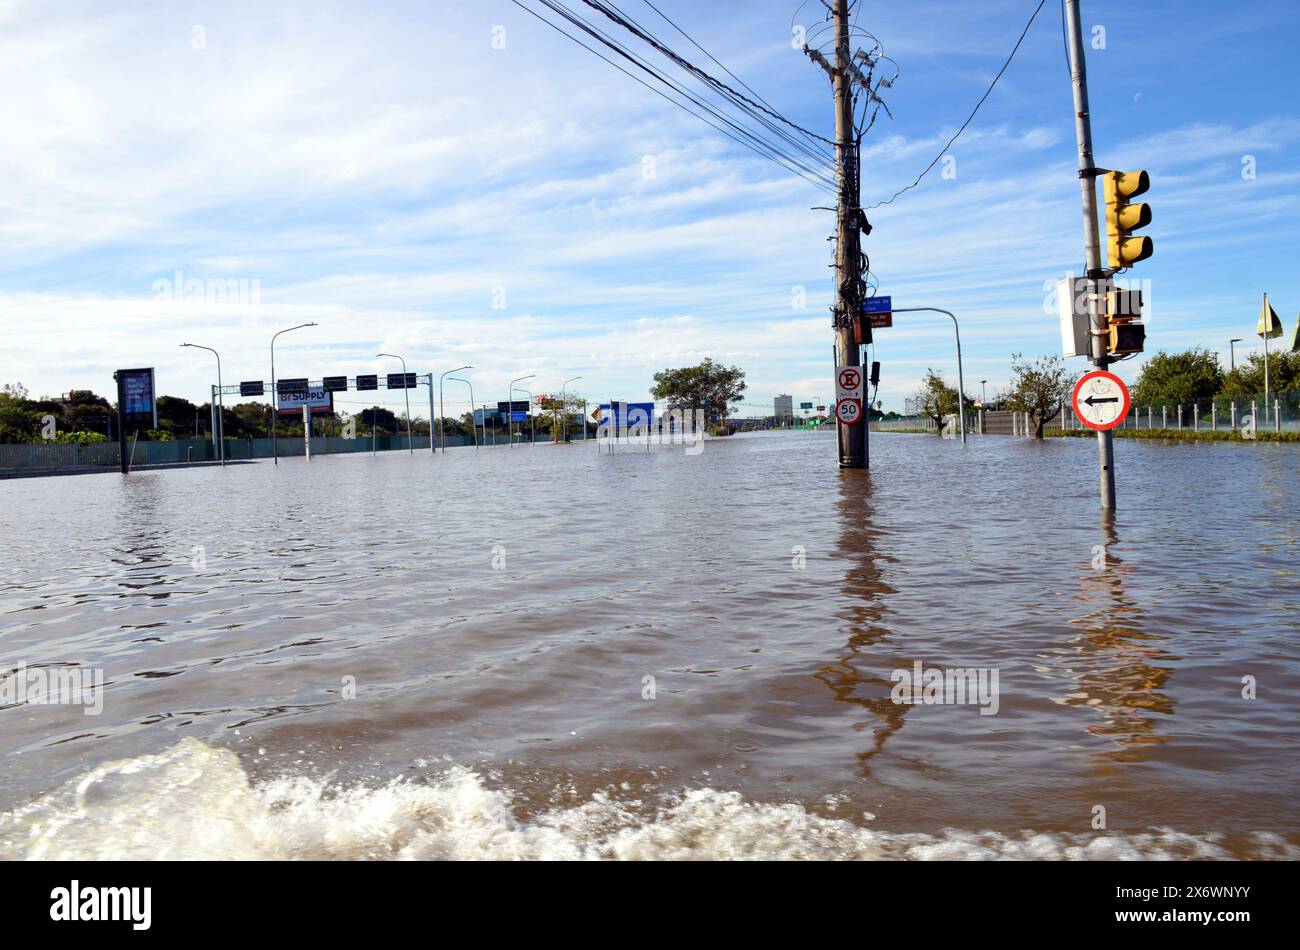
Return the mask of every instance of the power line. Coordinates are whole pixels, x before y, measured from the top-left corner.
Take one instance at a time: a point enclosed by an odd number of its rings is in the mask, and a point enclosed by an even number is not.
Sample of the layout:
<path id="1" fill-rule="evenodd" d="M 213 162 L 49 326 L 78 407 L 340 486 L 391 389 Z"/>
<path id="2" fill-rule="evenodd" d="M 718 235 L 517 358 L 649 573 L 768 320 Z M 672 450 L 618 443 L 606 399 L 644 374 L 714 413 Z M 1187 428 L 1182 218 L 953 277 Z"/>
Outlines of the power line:
<path id="1" fill-rule="evenodd" d="M 814 134 L 810 133 L 812 145 L 808 140 L 797 138 L 781 126 L 774 123 L 768 116 L 775 116 L 781 121 L 800 131 L 804 130 L 780 116 L 770 107 L 766 110 L 756 107 L 751 101 L 723 84 L 719 83 L 706 73 L 687 63 L 683 68 L 688 74 L 697 78 L 702 75 L 709 78 L 705 88 L 720 96 L 723 100 L 744 115 L 755 121 L 793 147 L 819 167 L 824 167 L 829 171 L 832 158 L 829 150 Z M 618 9 L 611 1 L 608 6 L 616 11 L 641 32 L 639 33 L 629 30 L 639 37 L 650 37 L 645 41 L 657 49 L 665 48 L 665 44 L 659 40 L 644 26 Z M 686 62 L 679 56 L 671 51 L 666 54 L 672 62 Z M 711 56 L 707 51 L 700 47 L 705 54 Z M 611 15 L 605 11 L 601 10 L 607 16 Z M 696 42 L 687 36 L 692 43 Z M 722 69 L 727 69 L 719 63 Z"/>
<path id="2" fill-rule="evenodd" d="M 651 0 L 645 0 L 646 4 L 690 42 L 732 78 L 757 98 L 759 102 L 766 106 L 775 113 L 775 109 L 751 87 L 722 63 L 672 20 L 660 11 Z M 788 120 L 783 119 L 786 123 L 799 130 L 811 138 L 829 145 L 834 145 L 829 140 L 801 128 Z"/>
<path id="3" fill-rule="evenodd" d="M 708 78 L 706 88 L 719 95 L 733 107 L 760 124 L 818 164 L 825 162 L 828 169 L 833 157 L 824 139 L 803 129 L 783 117 L 755 92 L 754 94 L 768 109 L 758 108 L 748 99 L 689 64 L 683 69 L 697 78 L 702 75 Z M 672 21 L 646 0 L 647 4 L 691 42 L 743 86 L 753 92 L 750 88 Z M 649 37 L 647 43 L 658 43 L 657 49 L 665 47 L 664 43 L 653 36 L 647 28 L 623 12 L 613 3 L 609 1 L 608 6 L 616 11 L 637 28 L 645 36 Z M 797 138 L 768 118 L 769 115 L 807 135 L 808 140 Z M 672 62 L 684 61 L 680 56 L 669 51 L 668 56 Z"/>
<path id="4" fill-rule="evenodd" d="M 517 6 L 656 94 L 704 122 L 734 141 L 829 193 L 834 194 L 834 185 L 828 175 L 804 168 L 799 162 L 752 132 L 739 126 L 664 77 L 651 67 L 639 62 L 615 42 L 601 36 L 595 28 L 567 10 L 559 9 L 553 0 L 541 0 L 547 7 L 570 21 L 648 73 L 655 79 L 676 90 L 740 133 L 736 134 L 631 72 L 563 28 L 525 5 L 519 0 L 510 0 Z"/>
<path id="5" fill-rule="evenodd" d="M 624 15 L 610 4 L 598 3 L 593 0 L 582 1 L 627 30 L 667 57 L 690 75 L 704 82 L 707 88 L 719 95 L 744 115 L 760 124 L 808 157 L 816 166 L 812 168 L 782 151 L 789 160 L 800 162 L 800 167 L 813 172 L 823 167 L 830 172 L 830 156 L 818 151 L 773 123 L 766 115 L 770 115 L 798 130 L 813 136 L 773 111 L 764 109 L 691 63 L 669 48 L 633 19 Z M 714 114 L 718 114 L 676 82 L 667 79 L 643 59 L 630 52 L 623 44 L 597 28 L 581 16 L 566 9 L 556 0 L 540 0 L 548 7 L 563 10 L 562 15 L 630 60 L 662 82 L 673 87 Z M 771 143 L 759 138 L 771 148 Z M 751 134 L 747 128 L 744 134 Z"/>
<path id="6" fill-rule="evenodd" d="M 775 111 L 748 98 L 685 59 L 627 18 L 609 4 L 598 0 L 581 0 L 586 4 L 620 25 L 652 46 L 682 68 L 703 81 L 759 110 L 799 131 L 805 135 L 830 145 L 835 143 L 831 140 L 820 136 L 798 125 Z"/>
<path id="7" fill-rule="evenodd" d="M 912 183 L 897 191 L 890 198 L 869 206 L 866 210 L 871 210 L 891 203 L 899 196 L 917 186 L 924 177 L 939 161 L 955 141 L 969 125 L 1010 64 L 1037 16 L 1045 4 L 1046 0 L 1041 0 L 1029 19 L 1009 55 L 983 95 L 960 128 L 948 141 L 931 162 Z"/>

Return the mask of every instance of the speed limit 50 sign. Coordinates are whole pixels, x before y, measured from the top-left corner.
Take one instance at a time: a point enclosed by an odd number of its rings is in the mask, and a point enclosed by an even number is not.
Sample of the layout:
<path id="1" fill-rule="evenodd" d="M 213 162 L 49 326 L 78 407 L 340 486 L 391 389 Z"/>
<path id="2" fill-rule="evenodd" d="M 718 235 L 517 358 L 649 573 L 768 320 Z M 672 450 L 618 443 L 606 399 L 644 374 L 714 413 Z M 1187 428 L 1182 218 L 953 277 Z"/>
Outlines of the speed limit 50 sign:
<path id="1" fill-rule="evenodd" d="M 860 399 L 846 398 L 839 401 L 836 407 L 836 416 L 841 423 L 848 424 L 855 424 L 859 422 L 862 416 L 862 403 Z"/>

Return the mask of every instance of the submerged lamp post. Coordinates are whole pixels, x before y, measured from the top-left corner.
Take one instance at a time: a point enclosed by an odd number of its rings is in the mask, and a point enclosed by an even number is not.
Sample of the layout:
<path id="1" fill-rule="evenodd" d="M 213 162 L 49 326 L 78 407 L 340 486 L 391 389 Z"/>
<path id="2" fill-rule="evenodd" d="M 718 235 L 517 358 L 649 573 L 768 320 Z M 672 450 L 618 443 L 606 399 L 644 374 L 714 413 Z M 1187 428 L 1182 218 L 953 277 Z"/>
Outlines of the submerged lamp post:
<path id="1" fill-rule="evenodd" d="M 406 423 L 408 442 L 408 446 L 411 456 L 414 453 L 411 432 L 411 423 L 409 407 L 409 388 L 407 385 L 407 376 L 404 359 L 400 356 L 388 353 L 378 353 L 376 357 L 398 358 L 402 367 L 402 375 L 403 387 L 406 409 Z M 431 440 L 432 438 L 432 422 L 431 424 Z"/>
<path id="2" fill-rule="evenodd" d="M 218 396 L 217 423 L 216 432 L 218 449 L 217 453 L 220 464 L 224 467 L 225 462 L 224 451 L 224 401 L 222 389 L 221 364 L 219 353 L 213 348 L 197 344 L 183 343 L 179 346 L 204 349 L 215 354 L 217 362 L 218 380 L 217 392 Z"/>

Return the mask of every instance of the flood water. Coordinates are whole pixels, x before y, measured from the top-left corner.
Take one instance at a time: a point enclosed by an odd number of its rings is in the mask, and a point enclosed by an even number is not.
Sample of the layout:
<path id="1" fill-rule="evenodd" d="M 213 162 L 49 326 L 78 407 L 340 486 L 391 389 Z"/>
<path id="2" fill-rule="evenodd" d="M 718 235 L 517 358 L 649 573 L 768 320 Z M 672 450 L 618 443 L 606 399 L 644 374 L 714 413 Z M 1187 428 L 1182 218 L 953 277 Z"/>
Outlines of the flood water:
<path id="1" fill-rule="evenodd" d="M 668 446 L 599 453 L 594 444 L 323 457 L 227 467 L 0 481 L 0 672 L 71 664 L 103 672 L 102 708 L 8 703 L 0 709 L 0 843 L 14 857 L 1297 857 L 1300 853 L 1297 807 L 1300 445 L 1116 443 L 1120 509 L 1110 525 L 1098 515 L 1095 441 L 981 437 L 966 446 L 927 435 L 873 434 L 871 472 L 838 472 L 831 436 L 781 432 L 709 441 L 698 456 Z M 997 704 L 894 703 L 892 672 L 922 667 L 997 671 Z"/>

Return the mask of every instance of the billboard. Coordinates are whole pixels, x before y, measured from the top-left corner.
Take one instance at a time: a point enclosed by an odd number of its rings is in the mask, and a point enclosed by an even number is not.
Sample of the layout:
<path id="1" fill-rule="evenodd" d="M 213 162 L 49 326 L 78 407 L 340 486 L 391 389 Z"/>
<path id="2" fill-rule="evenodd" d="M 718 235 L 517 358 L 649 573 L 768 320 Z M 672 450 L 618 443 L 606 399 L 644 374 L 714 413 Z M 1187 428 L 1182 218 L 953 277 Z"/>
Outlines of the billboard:
<path id="1" fill-rule="evenodd" d="M 155 395 L 155 380 L 153 368 L 119 369 L 114 375 L 118 382 L 119 400 L 119 417 L 129 426 L 157 429 L 157 411 Z"/>
<path id="2" fill-rule="evenodd" d="M 602 404 L 598 407 L 600 423 L 618 429 L 623 429 L 636 426 L 651 426 L 655 419 L 655 408 L 653 402 L 636 402 L 615 401 L 612 416 L 609 403 Z"/>
<path id="3" fill-rule="evenodd" d="M 326 389 L 323 385 L 319 385 L 300 390 L 280 391 L 277 397 L 277 409 L 281 415 L 301 415 L 303 405 L 310 407 L 312 415 L 326 415 L 333 412 L 333 391 Z"/>

